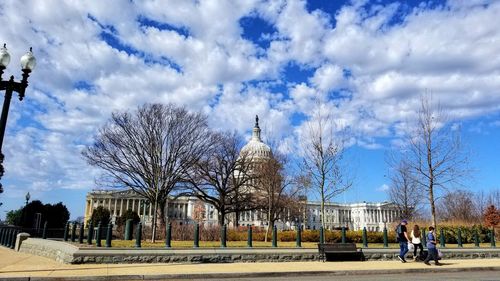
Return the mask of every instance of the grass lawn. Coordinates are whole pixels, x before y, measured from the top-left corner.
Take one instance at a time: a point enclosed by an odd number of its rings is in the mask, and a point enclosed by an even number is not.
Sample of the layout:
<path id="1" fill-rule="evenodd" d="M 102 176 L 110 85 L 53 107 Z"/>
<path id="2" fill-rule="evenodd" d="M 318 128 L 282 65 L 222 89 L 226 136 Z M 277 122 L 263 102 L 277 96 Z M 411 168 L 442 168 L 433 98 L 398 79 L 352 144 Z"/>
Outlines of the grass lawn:
<path id="1" fill-rule="evenodd" d="M 117 248 L 134 248 L 135 244 L 135 240 L 128 241 L 126 240 L 112 240 L 112 247 Z M 193 248 L 193 241 L 171 241 L 172 248 Z M 155 244 L 144 240 L 140 243 L 142 248 L 163 248 L 165 245 L 164 241 L 157 241 Z M 200 241 L 199 244 L 200 248 L 216 248 L 220 247 L 220 241 Z M 247 241 L 227 241 L 227 248 L 238 248 L 247 247 Z M 272 247 L 272 242 L 253 241 L 253 248 L 268 248 Z M 278 242 L 278 247 L 283 248 L 296 248 L 296 241 L 288 242 Z M 302 248 L 312 248 L 317 249 L 317 242 L 302 242 Z M 383 248 L 383 243 L 371 243 L 367 245 L 370 248 Z M 458 248 L 458 244 L 447 244 L 446 247 L 451 249 Z M 390 243 L 388 248 L 399 248 L 399 244 L 394 243 Z M 481 243 L 480 248 L 490 248 L 490 243 Z M 475 248 L 474 244 L 463 244 L 463 248 Z M 357 247 L 362 247 L 362 243 L 357 243 Z M 105 246 L 105 241 L 103 240 L 101 245 Z"/>

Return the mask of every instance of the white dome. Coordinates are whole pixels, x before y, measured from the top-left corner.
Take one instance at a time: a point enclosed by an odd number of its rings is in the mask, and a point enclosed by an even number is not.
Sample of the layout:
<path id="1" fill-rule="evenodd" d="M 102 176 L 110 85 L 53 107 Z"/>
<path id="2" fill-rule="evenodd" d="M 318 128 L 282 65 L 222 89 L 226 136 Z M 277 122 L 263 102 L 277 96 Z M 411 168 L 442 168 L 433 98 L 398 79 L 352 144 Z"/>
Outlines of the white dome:
<path id="1" fill-rule="evenodd" d="M 253 129 L 253 134 L 251 139 L 241 150 L 240 155 L 246 155 L 247 157 L 258 158 L 270 158 L 272 154 L 270 147 L 261 140 L 260 133 L 261 131 L 258 124 L 258 116 L 256 116 L 256 121 L 255 126 Z"/>
<path id="2" fill-rule="evenodd" d="M 251 140 L 241 149 L 240 155 L 245 155 L 248 157 L 263 158 L 267 158 L 271 157 L 271 148 L 266 144 L 262 142 Z"/>

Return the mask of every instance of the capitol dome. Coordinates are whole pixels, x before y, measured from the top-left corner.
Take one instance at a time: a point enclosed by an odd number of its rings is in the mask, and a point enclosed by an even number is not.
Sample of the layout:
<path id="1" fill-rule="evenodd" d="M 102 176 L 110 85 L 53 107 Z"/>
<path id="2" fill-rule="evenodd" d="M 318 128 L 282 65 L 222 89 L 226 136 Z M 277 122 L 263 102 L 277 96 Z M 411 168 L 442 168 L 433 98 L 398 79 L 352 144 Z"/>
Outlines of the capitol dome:
<path id="1" fill-rule="evenodd" d="M 260 135 L 261 131 L 258 123 L 259 119 L 256 115 L 256 122 L 253 131 L 252 137 L 248 143 L 241 149 L 240 155 L 246 155 L 250 157 L 258 159 L 261 158 L 270 158 L 272 154 L 271 149 L 268 145 L 263 142 Z"/>

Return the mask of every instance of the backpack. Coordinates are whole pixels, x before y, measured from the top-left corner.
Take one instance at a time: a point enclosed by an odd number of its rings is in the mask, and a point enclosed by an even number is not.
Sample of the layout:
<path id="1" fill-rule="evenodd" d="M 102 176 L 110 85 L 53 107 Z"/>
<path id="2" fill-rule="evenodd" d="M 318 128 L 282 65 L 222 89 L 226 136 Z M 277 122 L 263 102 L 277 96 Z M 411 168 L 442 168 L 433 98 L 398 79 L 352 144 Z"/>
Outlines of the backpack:
<path id="1" fill-rule="evenodd" d="M 396 242 L 400 242 L 400 237 L 398 237 L 402 234 L 402 230 L 401 225 L 400 223 L 396 228 L 395 230 L 396 234 Z"/>

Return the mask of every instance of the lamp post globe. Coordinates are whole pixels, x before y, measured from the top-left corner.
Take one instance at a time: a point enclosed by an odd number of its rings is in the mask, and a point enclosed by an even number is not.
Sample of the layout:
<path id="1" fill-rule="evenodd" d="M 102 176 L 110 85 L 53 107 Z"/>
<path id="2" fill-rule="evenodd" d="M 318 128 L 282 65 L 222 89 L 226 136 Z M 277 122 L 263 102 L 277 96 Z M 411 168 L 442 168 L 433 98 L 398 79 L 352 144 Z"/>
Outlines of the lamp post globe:
<path id="1" fill-rule="evenodd" d="M 7 50 L 6 45 L 5 43 L 1 49 L 0 47 L 0 68 L 6 68 L 10 62 L 10 55 Z"/>
<path id="2" fill-rule="evenodd" d="M 36 64 L 36 59 L 33 54 L 32 52 L 32 48 L 30 48 L 30 50 L 25 54 L 21 57 L 20 62 L 21 64 L 21 68 L 23 71 L 26 70 L 32 71 L 35 68 Z"/>

